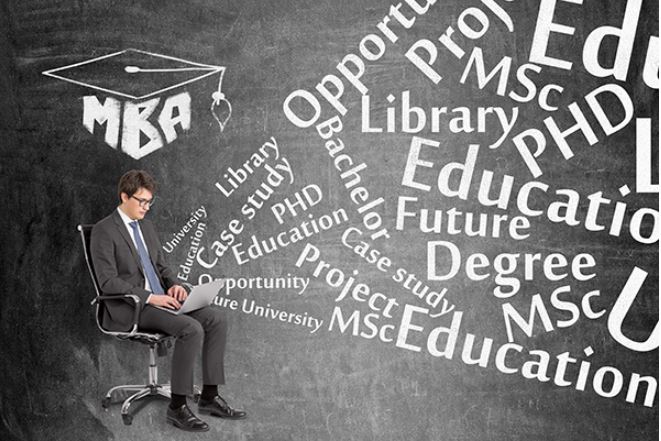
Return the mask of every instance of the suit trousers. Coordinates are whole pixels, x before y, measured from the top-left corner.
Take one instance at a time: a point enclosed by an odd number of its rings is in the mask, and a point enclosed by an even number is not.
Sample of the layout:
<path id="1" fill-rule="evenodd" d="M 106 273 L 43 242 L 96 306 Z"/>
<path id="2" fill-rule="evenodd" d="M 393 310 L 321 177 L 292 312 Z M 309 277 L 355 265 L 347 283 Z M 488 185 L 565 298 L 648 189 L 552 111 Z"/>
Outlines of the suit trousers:
<path id="1" fill-rule="evenodd" d="M 141 330 L 157 331 L 176 337 L 171 367 L 171 392 L 180 395 L 193 395 L 194 373 L 195 361 L 198 353 L 202 352 L 202 366 L 203 384 L 212 385 L 220 385 L 225 383 L 224 368 L 224 359 L 227 331 L 227 322 L 222 311 L 211 306 L 199 309 L 186 314 L 177 315 L 161 310 L 150 305 L 146 305 L 140 314 L 138 325 Z"/>

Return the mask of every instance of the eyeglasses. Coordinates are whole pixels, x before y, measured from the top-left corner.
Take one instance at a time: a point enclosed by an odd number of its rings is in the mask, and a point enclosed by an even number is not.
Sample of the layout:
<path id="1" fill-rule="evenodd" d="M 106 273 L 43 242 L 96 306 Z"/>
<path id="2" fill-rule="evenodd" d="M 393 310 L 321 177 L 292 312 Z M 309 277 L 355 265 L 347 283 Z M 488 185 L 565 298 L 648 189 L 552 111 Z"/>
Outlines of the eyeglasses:
<path id="1" fill-rule="evenodd" d="M 154 205 L 156 198 L 150 199 L 152 200 L 140 198 L 133 196 L 131 196 L 131 198 L 136 199 L 139 203 L 140 207 L 145 208 L 150 208 Z"/>

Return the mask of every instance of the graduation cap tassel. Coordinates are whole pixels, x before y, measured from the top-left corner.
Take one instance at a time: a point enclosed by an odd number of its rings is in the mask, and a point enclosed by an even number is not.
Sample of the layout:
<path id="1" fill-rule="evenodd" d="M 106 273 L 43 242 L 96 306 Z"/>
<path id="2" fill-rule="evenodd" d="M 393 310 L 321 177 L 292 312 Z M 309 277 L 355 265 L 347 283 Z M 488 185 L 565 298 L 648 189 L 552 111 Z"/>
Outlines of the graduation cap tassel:
<path id="1" fill-rule="evenodd" d="M 222 92 L 221 88 L 223 76 L 225 71 L 223 69 L 220 74 L 217 91 L 213 92 L 212 97 L 213 100 L 210 109 L 213 116 L 219 124 L 220 132 L 222 133 L 227 123 L 231 116 L 232 111 L 232 107 L 230 103 Z"/>

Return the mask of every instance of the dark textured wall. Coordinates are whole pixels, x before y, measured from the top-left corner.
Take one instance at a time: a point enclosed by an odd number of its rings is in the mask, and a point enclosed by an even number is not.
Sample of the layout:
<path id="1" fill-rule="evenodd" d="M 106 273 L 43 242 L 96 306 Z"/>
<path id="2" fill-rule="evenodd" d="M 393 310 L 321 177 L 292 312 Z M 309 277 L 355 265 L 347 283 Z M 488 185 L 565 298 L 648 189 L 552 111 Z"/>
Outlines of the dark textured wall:
<path id="1" fill-rule="evenodd" d="M 585 391 L 498 372 L 492 358 L 486 370 L 460 361 L 465 334 L 494 339 L 494 348 L 508 342 L 501 306 L 507 301 L 494 297 L 495 280 L 471 281 L 464 272 L 445 282 L 424 281 L 433 289 L 449 288 L 446 297 L 464 315 L 453 360 L 431 356 L 425 345 L 427 334 L 437 326 L 450 326 L 451 314 L 419 321 L 425 332 L 411 332 L 408 342 L 424 347 L 419 353 L 388 343 L 327 329 L 333 309 L 339 305 L 345 314 L 373 312 L 364 304 L 350 299 L 334 302 L 339 291 L 313 275 L 314 264 L 294 265 L 307 242 L 319 248 L 325 261 L 349 274 L 358 268 L 360 280 L 400 302 L 391 323 L 400 330 L 404 304 L 425 307 L 425 303 L 342 245 L 340 238 L 347 226 L 365 228 L 316 130 L 296 128 L 283 114 L 282 103 L 294 89 L 311 90 L 326 74 L 338 74 L 335 66 L 389 13 L 389 1 L 260 1 L 128 2 L 92 0 L 72 2 L 10 0 L 0 5 L 0 138 L 2 195 L 0 326 L 3 332 L 0 365 L 0 437 L 4 440 L 116 440 L 191 439 L 164 424 L 165 402 L 145 405 L 129 428 L 122 425 L 117 406 L 103 412 L 99 400 L 110 386 L 144 379 L 147 354 L 135 345 L 114 341 L 97 331 L 90 304 L 93 294 L 75 227 L 79 223 L 94 223 L 116 207 L 115 185 L 120 174 L 134 167 L 149 170 L 159 182 L 159 200 L 149 214 L 166 242 L 188 221 L 191 212 L 204 205 L 207 213 L 203 258 L 213 260 L 212 245 L 232 219 L 243 219 L 246 228 L 237 240 L 247 245 L 252 234 L 261 239 L 301 224 L 307 212 L 278 224 L 268 207 L 310 184 L 318 184 L 324 199 L 309 211 L 317 217 L 341 207 L 348 213 L 349 222 L 240 266 L 229 251 L 209 271 L 195 262 L 190 280 L 206 274 L 236 278 L 294 276 L 311 278 L 307 291 L 239 289 L 223 296 L 324 319 L 324 326 L 314 334 L 299 326 L 228 309 L 229 328 L 227 397 L 250 412 L 249 419 L 238 423 L 213 421 L 212 430 L 198 439 L 273 440 L 411 439 L 416 440 L 650 440 L 658 438 L 658 397 L 652 407 L 624 402 L 625 391 L 613 398 L 600 397 L 590 388 Z M 368 164 L 360 176 L 373 197 L 386 200 L 377 210 L 392 238 L 366 241 L 402 266 L 425 279 L 428 241 L 447 240 L 457 244 L 463 255 L 480 252 L 492 259 L 500 253 L 589 253 L 596 259 L 596 277 L 589 281 L 549 281 L 538 273 L 510 301 L 519 311 L 528 311 L 532 295 L 540 293 L 547 305 L 553 291 L 566 283 L 576 304 L 587 291 L 600 290 L 593 307 L 610 311 L 635 265 L 650 273 L 623 326 L 624 334 L 645 341 L 658 320 L 658 244 L 640 245 L 627 232 L 619 237 L 532 217 L 529 240 L 422 233 L 413 222 L 396 231 L 397 196 L 418 196 L 421 208 L 519 215 L 513 198 L 507 211 L 483 207 L 475 200 L 482 169 L 493 170 L 498 184 L 506 173 L 516 178 L 515 190 L 532 179 L 509 137 L 498 149 L 487 149 L 498 129 L 496 119 L 488 123 L 486 134 L 431 133 L 428 128 L 417 135 L 442 143 L 438 150 L 426 149 L 420 158 L 435 162 L 434 168 L 417 171 L 417 179 L 432 184 L 444 164 L 465 159 L 469 143 L 481 144 L 469 200 L 446 198 L 435 188 L 427 194 L 401 185 L 412 137 L 409 133 L 361 133 L 361 96 L 345 80 L 343 131 L 339 134 L 356 163 Z M 531 127 L 543 128 L 543 119 L 553 114 L 562 128 L 572 124 L 567 106 L 576 100 L 586 110 L 584 96 L 602 84 L 618 83 L 631 95 L 636 117 L 652 117 L 653 158 L 658 158 L 658 90 L 647 87 L 641 77 L 649 36 L 658 34 L 658 3 L 644 1 L 627 81 L 595 77 L 584 69 L 580 55 L 586 36 L 599 25 L 620 26 L 626 2 L 585 0 L 582 6 L 559 2 L 555 20 L 577 28 L 574 37 L 558 36 L 548 50 L 574 62 L 571 72 L 545 66 L 537 84 L 554 83 L 564 87 L 556 113 L 543 112 L 535 102 L 519 104 L 496 94 L 493 85 L 480 90 L 474 79 L 459 84 L 465 62 L 440 51 L 436 66 L 445 78 L 436 86 L 404 58 L 405 51 L 420 38 L 436 39 L 470 5 L 487 11 L 482 2 L 438 1 L 392 44 L 380 60 L 369 64 L 364 77 L 377 119 L 385 120 L 387 95 L 409 90 L 414 106 L 519 107 L 520 115 L 512 135 Z M 83 96 L 96 92 L 42 75 L 44 71 L 131 48 L 227 67 L 222 87 L 234 110 L 223 133 L 207 112 L 214 79 L 186 86 L 194 102 L 192 129 L 158 151 L 137 160 L 106 145 L 100 133 L 90 134 L 82 125 Z M 600 141 L 592 147 L 579 137 L 572 138 L 576 157 L 566 161 L 551 142 L 541 162 L 545 172 L 541 179 L 554 189 L 572 188 L 582 195 L 578 217 L 585 219 L 589 195 L 602 190 L 605 197 L 628 203 L 625 231 L 634 212 L 644 206 L 658 210 L 658 194 L 618 195 L 622 184 L 635 190 L 636 121 L 607 138 L 589 114 Z M 529 338 L 519 331 L 516 340 L 525 350 L 546 350 L 552 358 L 566 351 L 597 368 L 615 365 L 627 382 L 632 372 L 658 377 L 658 349 L 640 354 L 617 343 L 608 332 L 607 314 L 592 321 L 582 315 L 574 325 L 546 332 L 538 322 Z M 237 168 L 273 136 L 292 167 L 295 182 L 283 184 L 251 221 L 241 215 L 241 207 L 267 175 L 261 169 L 228 198 L 215 187 L 229 167 Z M 513 34 L 491 12 L 488 35 L 474 42 L 461 40 L 467 49 L 480 45 L 492 66 L 504 56 L 512 57 L 513 69 L 527 62 L 539 7 L 537 1 L 498 2 L 513 18 Z M 189 238 L 167 256 L 175 268 L 185 262 Z M 612 57 L 615 41 L 608 40 L 599 59 Z M 553 322 L 570 318 L 566 311 L 550 310 Z M 535 200 L 537 209 L 554 200 L 552 192 Z M 108 84 L 121 89 L 125 81 L 108 73 Z M 338 113 L 324 103 L 320 122 Z M 606 102 L 611 115 L 622 115 L 615 103 Z M 653 159 L 654 182 L 658 183 L 658 159 Z M 162 359 L 161 377 L 167 378 L 167 360 Z M 595 351 L 591 357 L 583 355 L 587 345 Z M 650 235 L 650 217 L 642 228 Z"/>

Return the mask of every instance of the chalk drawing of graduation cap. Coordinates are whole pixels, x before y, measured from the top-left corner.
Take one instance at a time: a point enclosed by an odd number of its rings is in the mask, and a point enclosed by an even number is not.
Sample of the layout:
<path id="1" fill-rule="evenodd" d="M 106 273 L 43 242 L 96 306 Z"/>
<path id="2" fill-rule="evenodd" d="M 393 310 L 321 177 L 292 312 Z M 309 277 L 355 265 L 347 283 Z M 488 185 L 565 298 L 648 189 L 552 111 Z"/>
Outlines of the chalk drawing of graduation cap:
<path id="1" fill-rule="evenodd" d="M 118 149 L 137 160 L 178 139 L 178 130 L 185 132 L 191 129 L 191 99 L 190 88 L 217 75 L 217 85 L 211 95 L 209 109 L 222 133 L 231 117 L 232 107 L 222 91 L 222 82 L 226 67 L 204 64 L 136 49 L 124 50 L 42 72 L 44 75 L 85 87 L 95 95 L 83 96 L 83 125 L 91 134 L 105 125 L 104 142 L 114 148 Z"/>

